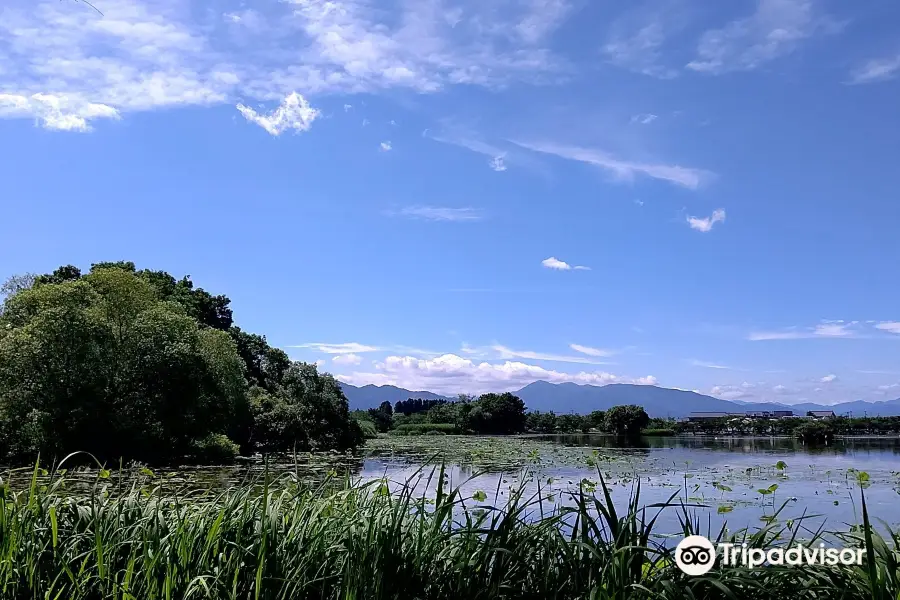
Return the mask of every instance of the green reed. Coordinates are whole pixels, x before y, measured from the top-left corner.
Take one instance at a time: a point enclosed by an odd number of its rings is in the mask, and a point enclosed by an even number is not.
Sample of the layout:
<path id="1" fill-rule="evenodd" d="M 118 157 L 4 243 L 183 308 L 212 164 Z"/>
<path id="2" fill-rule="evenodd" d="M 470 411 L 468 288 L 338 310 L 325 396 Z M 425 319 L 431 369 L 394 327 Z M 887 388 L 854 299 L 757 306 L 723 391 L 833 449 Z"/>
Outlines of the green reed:
<path id="1" fill-rule="evenodd" d="M 707 576 L 687 577 L 674 566 L 672 544 L 655 535 L 661 511 L 678 511 L 682 532 L 766 548 L 818 540 L 825 532 L 805 529 L 802 517 L 788 526 L 771 523 L 755 531 L 711 532 L 699 510 L 672 497 L 666 503 L 641 505 L 639 482 L 625 505 L 617 508 L 602 477 L 596 491 L 580 487 L 565 505 L 546 503 L 546 491 L 527 492 L 523 483 L 502 500 L 480 502 L 462 496 L 459 487 L 449 487 L 443 467 L 422 470 L 407 483 L 331 481 L 316 488 L 300 482 L 291 474 L 251 481 L 216 494 L 180 494 L 140 483 L 109 485 L 109 473 L 101 471 L 91 489 L 73 494 L 67 485 L 69 475 L 55 471 L 45 475 L 36 467 L 27 488 L 16 491 L 6 484 L 0 491 L 0 598 L 97 600 L 266 599 L 510 599 L 743 598 L 763 599 L 852 598 L 897 599 L 900 593 L 899 534 L 882 537 L 871 528 L 862 487 L 860 491 L 863 524 L 841 535 L 844 543 L 867 547 L 871 560 L 861 567 L 770 567 L 753 570 L 717 566 Z"/>

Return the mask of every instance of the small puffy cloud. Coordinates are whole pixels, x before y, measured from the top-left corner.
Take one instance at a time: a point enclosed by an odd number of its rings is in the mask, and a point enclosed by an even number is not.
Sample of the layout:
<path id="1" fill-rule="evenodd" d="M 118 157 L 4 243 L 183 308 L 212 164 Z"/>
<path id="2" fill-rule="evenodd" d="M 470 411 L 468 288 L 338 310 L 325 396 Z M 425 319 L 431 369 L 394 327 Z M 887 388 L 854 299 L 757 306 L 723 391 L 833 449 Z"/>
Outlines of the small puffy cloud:
<path id="1" fill-rule="evenodd" d="M 297 345 L 287 346 L 289 348 L 311 349 L 326 354 L 349 354 L 381 351 L 378 347 L 369 346 L 354 342 L 333 344 L 325 343 L 309 343 Z"/>
<path id="2" fill-rule="evenodd" d="M 379 147 L 381 151 L 385 152 L 393 150 L 392 149 L 392 145 L 390 141 L 385 141 L 380 143 Z"/>
<path id="3" fill-rule="evenodd" d="M 317 109 L 311 107 L 306 99 L 297 92 L 292 92 L 284 100 L 277 109 L 267 114 L 261 114 L 252 108 L 239 103 L 236 107 L 247 120 L 258 125 L 273 136 L 277 136 L 291 128 L 296 132 L 304 132 L 309 130 L 313 122 L 321 115 Z"/>
<path id="4" fill-rule="evenodd" d="M 718 209 L 713 212 L 711 216 L 702 218 L 691 216 L 687 217 L 687 222 L 692 229 L 702 232 L 709 232 L 717 222 L 724 222 L 726 215 L 724 209 Z"/>
<path id="5" fill-rule="evenodd" d="M 443 221 L 456 222 L 477 221 L 482 219 L 484 215 L 479 209 L 468 207 L 458 207 L 418 206 L 407 206 L 392 214 L 405 217 L 433 221 Z"/>
<path id="6" fill-rule="evenodd" d="M 595 348 L 573 343 L 569 345 L 571 349 L 590 356 L 599 357 L 608 357 L 616 353 L 610 350 Z"/>
<path id="7" fill-rule="evenodd" d="M 499 155 L 494 157 L 489 161 L 489 165 L 491 169 L 497 172 L 502 172 L 508 170 L 503 155 Z"/>
<path id="8" fill-rule="evenodd" d="M 654 386 L 658 381 L 652 376 L 630 378 L 599 371 L 589 372 L 565 373 L 517 361 L 507 361 L 500 364 L 485 362 L 476 363 L 472 360 L 452 354 L 446 354 L 434 358 L 424 359 L 407 356 L 389 356 L 382 362 L 376 363 L 374 372 L 359 372 L 338 376 L 338 380 L 355 385 L 374 384 L 378 385 L 389 384 L 411 389 L 421 389 L 450 394 L 462 392 L 479 393 L 515 390 L 535 381 L 541 380 L 553 383 L 571 382 L 583 384 L 604 385 L 611 383 L 631 383 Z"/>
<path id="9" fill-rule="evenodd" d="M 353 108 L 351 104 L 344 104 L 343 107 L 344 111 L 347 112 L 351 110 Z"/>
<path id="10" fill-rule="evenodd" d="M 337 355 L 332 358 L 332 361 L 337 364 L 344 365 L 357 365 L 362 362 L 362 358 L 360 356 L 350 353 L 352 354 L 347 354 Z"/>
<path id="11" fill-rule="evenodd" d="M 0 117 L 18 117 L 29 116 L 34 118 L 36 123 L 47 129 L 61 131 L 74 131 L 85 132 L 91 130 L 90 120 L 99 119 L 120 119 L 119 111 L 112 107 L 104 104 L 84 102 L 62 95 L 37 93 L 29 96 L 0 93 Z"/>
<path id="12" fill-rule="evenodd" d="M 657 115 L 650 113 L 645 113 L 634 115 L 631 119 L 631 123 L 645 124 L 649 124 L 656 120 L 658 117 Z"/>
<path id="13" fill-rule="evenodd" d="M 822 383 L 830 383 L 836 380 L 837 380 L 837 376 L 834 374 L 828 374 L 820 379 L 821 384 Z"/>
<path id="14" fill-rule="evenodd" d="M 590 270 L 590 267 L 584 266 L 573 266 L 552 256 L 540 262 L 546 268 L 557 270 Z"/>

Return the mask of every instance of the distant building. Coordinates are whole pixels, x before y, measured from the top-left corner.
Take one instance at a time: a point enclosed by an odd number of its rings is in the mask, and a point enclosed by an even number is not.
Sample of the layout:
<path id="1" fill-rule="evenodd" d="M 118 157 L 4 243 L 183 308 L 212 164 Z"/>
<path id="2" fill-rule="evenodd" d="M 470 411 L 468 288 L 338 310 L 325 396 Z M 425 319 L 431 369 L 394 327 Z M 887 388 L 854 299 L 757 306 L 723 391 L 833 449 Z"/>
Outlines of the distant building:
<path id="1" fill-rule="evenodd" d="M 775 418 L 793 417 L 794 416 L 793 411 L 789 410 L 777 410 L 772 412 Z"/>
<path id="2" fill-rule="evenodd" d="M 693 422 L 731 417 L 735 416 L 739 416 L 734 413 L 720 412 L 693 412 L 689 415 L 688 420 Z"/>
<path id="3" fill-rule="evenodd" d="M 835 417 L 834 411 L 830 410 L 823 410 L 821 411 L 808 411 L 806 416 L 818 419 L 825 418 L 830 418 Z"/>
<path id="4" fill-rule="evenodd" d="M 748 411 L 745 415 L 749 417 L 764 418 L 770 418 L 774 416 L 772 411 Z"/>

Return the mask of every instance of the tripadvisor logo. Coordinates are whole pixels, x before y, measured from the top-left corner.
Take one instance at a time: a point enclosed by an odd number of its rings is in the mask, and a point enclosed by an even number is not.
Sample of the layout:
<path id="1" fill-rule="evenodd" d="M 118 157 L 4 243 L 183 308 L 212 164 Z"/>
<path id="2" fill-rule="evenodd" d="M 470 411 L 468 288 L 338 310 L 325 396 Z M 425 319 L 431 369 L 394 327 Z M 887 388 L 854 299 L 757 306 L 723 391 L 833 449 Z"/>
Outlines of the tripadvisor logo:
<path id="1" fill-rule="evenodd" d="M 678 567 L 687 575 L 696 576 L 705 574 L 710 571 L 715 562 L 716 550 L 712 543 L 705 536 L 693 535 L 685 537 L 676 547 L 675 554 L 675 561 Z"/>
<path id="2" fill-rule="evenodd" d="M 777 565 L 800 566 L 798 565 L 857 566 L 862 565 L 865 549 L 859 548 L 827 548 L 824 543 L 810 547 L 799 544 L 786 548 L 772 548 L 767 550 L 759 548 L 748 548 L 746 544 L 721 543 L 715 546 L 704 536 L 694 535 L 685 537 L 675 548 L 675 563 L 687 575 L 696 576 L 705 574 L 711 570 L 720 551 L 723 566 L 739 566 L 754 568 L 766 565 Z"/>

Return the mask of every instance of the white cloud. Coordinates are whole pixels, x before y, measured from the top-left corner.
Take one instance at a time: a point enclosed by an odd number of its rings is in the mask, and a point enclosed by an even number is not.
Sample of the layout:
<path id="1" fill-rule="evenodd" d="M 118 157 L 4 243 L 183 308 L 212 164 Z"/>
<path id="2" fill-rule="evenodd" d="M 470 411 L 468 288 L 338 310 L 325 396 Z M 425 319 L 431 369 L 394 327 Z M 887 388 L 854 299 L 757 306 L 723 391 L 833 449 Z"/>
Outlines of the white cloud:
<path id="1" fill-rule="evenodd" d="M 555 383 L 568 382 L 597 385 L 613 383 L 634 383 L 654 386 L 658 381 L 652 376 L 629 378 L 603 372 L 564 373 L 516 361 L 507 361 L 501 364 L 482 362 L 478 363 L 451 353 L 431 359 L 421 359 L 408 356 L 391 356 L 376 365 L 376 372 L 360 372 L 337 376 L 341 381 L 355 385 L 376 384 L 389 384 L 412 389 L 421 389 L 450 394 L 461 392 L 477 393 L 514 390 L 536 381 L 541 380 Z"/>
<path id="2" fill-rule="evenodd" d="M 851 338 L 857 336 L 856 327 L 859 321 L 824 321 L 812 328 L 800 329 L 796 327 L 781 331 L 761 331 L 751 332 L 746 339 L 753 341 L 806 339 L 817 338 Z"/>
<path id="3" fill-rule="evenodd" d="M 613 175 L 616 179 L 630 181 L 639 175 L 670 182 L 677 185 L 691 189 L 697 189 L 702 182 L 710 178 L 711 173 L 699 169 L 670 165 L 628 161 L 616 158 L 603 150 L 556 144 L 551 142 L 523 142 L 513 141 L 517 145 L 535 152 L 550 154 L 569 160 L 573 160 L 590 164 L 599 167 Z"/>
<path id="4" fill-rule="evenodd" d="M 820 379 L 821 384 L 822 383 L 830 383 L 836 380 L 837 376 L 834 374 L 828 374 Z"/>
<path id="5" fill-rule="evenodd" d="M 482 140 L 474 133 L 463 130 L 457 126 L 448 124 L 446 128 L 451 129 L 453 133 L 429 134 L 427 129 L 422 136 L 438 142 L 458 146 L 479 154 L 489 157 L 488 166 L 496 172 L 506 171 L 508 167 L 509 151 L 498 147 Z M 514 160 L 519 161 L 522 157 L 516 156 Z"/>
<path id="6" fill-rule="evenodd" d="M 528 351 L 514 350 L 501 345 L 496 344 L 490 347 L 497 355 L 500 359 L 512 359 L 517 358 L 533 360 L 542 360 L 554 362 L 558 362 L 601 365 L 606 363 L 597 361 L 589 358 L 578 356 L 559 355 Z M 603 355 L 594 355 L 597 356 L 605 356 Z"/>
<path id="7" fill-rule="evenodd" d="M 333 344 L 325 343 L 310 343 L 288 346 L 286 347 L 291 348 L 312 349 L 325 354 L 348 354 L 372 352 L 380 351 L 381 349 L 373 346 L 369 346 L 354 342 Z"/>
<path id="8" fill-rule="evenodd" d="M 612 23 L 602 49 L 608 63 L 633 72 L 662 79 L 670 79 L 678 76 L 678 71 L 660 64 L 662 57 L 662 47 L 669 36 L 682 28 L 685 22 L 681 14 L 683 10 L 657 2 L 652 2 L 627 12 Z"/>
<path id="9" fill-rule="evenodd" d="M 344 111 L 347 112 L 351 110 L 353 108 L 351 104 L 344 104 L 343 107 Z"/>
<path id="10" fill-rule="evenodd" d="M 716 385 L 709 390 L 709 395 L 726 400 L 737 400 L 752 397 L 755 385 L 746 382 L 741 385 Z"/>
<path id="11" fill-rule="evenodd" d="M 552 256 L 540 262 L 544 267 L 556 270 L 591 270 L 590 267 L 584 266 L 573 266 L 563 261 L 557 259 Z"/>
<path id="12" fill-rule="evenodd" d="M 875 325 L 875 328 L 880 330 L 889 332 L 895 334 L 900 334 L 900 322 L 880 322 Z"/>
<path id="13" fill-rule="evenodd" d="M 709 232 L 717 222 L 725 222 L 726 215 L 724 209 L 718 209 L 713 212 L 711 216 L 702 218 L 690 216 L 687 217 L 687 222 L 692 229 L 702 232 Z"/>
<path id="14" fill-rule="evenodd" d="M 637 114 L 631 117 L 631 122 L 634 123 L 645 124 L 649 124 L 656 120 L 658 117 L 657 115 L 650 113 L 645 113 L 643 114 Z"/>
<path id="15" fill-rule="evenodd" d="M 550 34 L 556 30 L 572 10 L 572 5 L 564 0 L 527 0 L 527 12 L 515 26 L 515 30 L 524 41 L 529 44 L 536 44 L 542 41 Z"/>
<path id="16" fill-rule="evenodd" d="M 689 362 L 692 366 L 720 370 L 731 370 L 732 367 L 700 360 L 693 359 Z"/>
<path id="17" fill-rule="evenodd" d="M 342 355 L 337 355 L 332 358 L 332 361 L 337 364 L 346 365 L 359 365 L 362 361 L 362 357 L 355 354 L 340 354 Z"/>
<path id="18" fill-rule="evenodd" d="M 32 117 L 44 128 L 53 130 L 70 131 L 91 131 L 90 120 L 103 118 L 110 119 L 120 119 L 120 114 L 116 109 L 104 104 L 86 103 L 77 99 L 72 99 L 66 96 L 36 93 L 28 97 L 19 95 L 7 94 L 0 93 L 0 117 Z"/>
<path id="19" fill-rule="evenodd" d="M 834 337 L 847 337 L 852 336 L 854 332 L 850 328 L 857 323 L 853 322 L 849 323 L 837 322 L 831 322 L 827 323 L 821 323 L 814 328 L 813 333 L 815 336 Z"/>
<path id="20" fill-rule="evenodd" d="M 613 355 L 616 353 L 610 350 L 594 348 L 573 343 L 569 345 L 571 349 L 590 356 L 601 357 L 608 357 Z"/>
<path id="21" fill-rule="evenodd" d="M 308 131 L 314 120 L 320 116 L 320 112 L 310 106 L 307 100 L 297 92 L 292 92 L 283 101 L 278 108 L 267 114 L 259 114 L 253 109 L 242 104 L 235 106 L 247 120 L 258 125 L 273 136 L 277 136 L 289 129 L 299 132 Z"/>
<path id="22" fill-rule="evenodd" d="M 801 41 L 821 33 L 834 33 L 840 29 L 841 25 L 827 17 L 816 15 L 814 0 L 758 0 L 756 11 L 751 16 L 731 22 L 723 28 L 709 30 L 702 35 L 697 48 L 697 58 L 687 64 L 687 68 L 705 73 L 716 74 L 739 70 L 751 70 L 795 50 Z"/>
<path id="23" fill-rule="evenodd" d="M 432 221 L 464 222 L 481 220 L 484 216 L 482 212 L 478 209 L 470 207 L 460 207 L 414 206 L 407 206 L 394 213 L 401 216 Z"/>
<path id="24" fill-rule="evenodd" d="M 870 60 L 856 70 L 851 74 L 850 83 L 855 84 L 861 84 L 879 82 L 890 80 L 896 77 L 900 72 L 900 53 L 895 56 L 875 59 Z"/>
<path id="25" fill-rule="evenodd" d="M 392 149 L 392 145 L 390 141 L 383 141 L 385 142 L 381 142 L 379 147 L 381 151 L 385 152 L 387 151 L 391 151 Z"/>
<path id="26" fill-rule="evenodd" d="M 534 0 L 512 6 L 501 15 L 490 6 L 473 5 L 451 22 L 435 2 L 405 2 L 386 20 L 383 8 L 362 0 L 292 0 L 227 12 L 177 0 L 103 0 L 97 12 L 85 3 L 50 0 L 6 0 L 0 22 L 0 91 L 9 96 L 32 98 L 36 93 L 67 100 L 70 107 L 106 106 L 120 114 L 177 106 L 231 104 L 281 100 L 288 90 L 301 90 L 304 95 L 369 92 L 401 87 L 429 93 L 457 83 L 499 88 L 512 82 L 554 83 L 564 64 L 544 44 L 569 13 L 567 4 L 561 0 Z M 84 114 L 76 109 L 45 119 L 41 102 L 30 102 L 22 108 L 17 100 L 15 111 L 7 105 L 0 116 L 12 118 L 35 118 L 42 126 L 87 130 L 91 119 L 109 116 Z"/>

